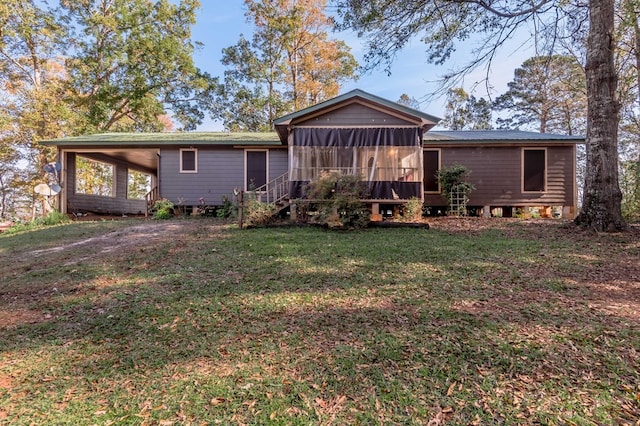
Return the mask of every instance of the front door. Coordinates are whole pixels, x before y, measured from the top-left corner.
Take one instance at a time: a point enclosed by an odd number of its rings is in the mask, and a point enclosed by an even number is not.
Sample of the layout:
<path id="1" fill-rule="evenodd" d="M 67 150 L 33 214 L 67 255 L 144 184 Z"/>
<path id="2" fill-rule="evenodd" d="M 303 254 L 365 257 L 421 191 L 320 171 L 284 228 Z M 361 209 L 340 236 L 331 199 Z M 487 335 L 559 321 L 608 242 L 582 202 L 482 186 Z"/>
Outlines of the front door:
<path id="1" fill-rule="evenodd" d="M 268 179 L 268 150 L 245 150 L 245 190 L 249 191 L 254 190 L 266 184 Z"/>

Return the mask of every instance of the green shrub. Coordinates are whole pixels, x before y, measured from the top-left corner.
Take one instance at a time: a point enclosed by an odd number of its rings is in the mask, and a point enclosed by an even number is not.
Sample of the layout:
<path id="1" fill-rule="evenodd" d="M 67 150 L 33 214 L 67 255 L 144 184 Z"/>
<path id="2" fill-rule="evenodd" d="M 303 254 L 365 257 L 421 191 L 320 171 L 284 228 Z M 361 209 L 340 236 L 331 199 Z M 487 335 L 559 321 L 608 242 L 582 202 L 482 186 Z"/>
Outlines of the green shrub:
<path id="1" fill-rule="evenodd" d="M 437 174 L 437 178 L 441 187 L 442 194 L 446 198 L 452 213 L 466 215 L 466 208 L 469 193 L 475 189 L 475 186 L 468 182 L 469 171 L 465 166 L 459 165 L 452 165 L 452 166 L 438 170 Z M 453 200 L 456 195 L 461 195 L 463 200 Z"/>
<path id="2" fill-rule="evenodd" d="M 366 205 L 360 200 L 369 198 L 369 192 L 366 184 L 359 176 L 342 174 L 337 172 L 324 173 L 316 180 L 309 183 L 305 189 L 306 197 L 314 202 L 318 211 L 317 221 L 330 227 L 343 228 L 364 228 L 369 222 L 370 213 Z"/>
<path id="3" fill-rule="evenodd" d="M 163 210 L 157 210 L 154 214 L 154 219 L 162 220 L 171 219 L 173 216 L 173 212 L 166 209 L 161 209 Z"/>
<path id="4" fill-rule="evenodd" d="M 404 205 L 402 211 L 402 220 L 409 222 L 418 221 L 422 219 L 423 208 L 423 204 L 421 200 L 415 197 L 411 197 Z"/>
<path id="5" fill-rule="evenodd" d="M 40 222 L 43 226 L 50 226 L 68 222 L 70 221 L 70 218 L 66 215 L 56 210 L 49 212 L 45 217 L 35 220 Z"/>
<path id="6" fill-rule="evenodd" d="M 222 205 L 216 211 L 216 216 L 220 218 L 227 218 L 235 216 L 237 210 L 236 203 L 230 197 L 224 196 L 222 198 Z"/>
<path id="7" fill-rule="evenodd" d="M 56 210 L 49 213 L 43 217 L 37 218 L 29 222 L 20 222 L 15 224 L 5 231 L 4 233 L 7 234 L 30 230 L 48 226 L 52 226 L 64 223 L 70 222 L 72 220 L 68 216 Z"/>
<path id="8" fill-rule="evenodd" d="M 163 220 L 172 218 L 174 214 L 174 205 L 169 199 L 164 198 L 159 200 L 154 203 L 153 210 L 153 218 L 156 219 Z"/>

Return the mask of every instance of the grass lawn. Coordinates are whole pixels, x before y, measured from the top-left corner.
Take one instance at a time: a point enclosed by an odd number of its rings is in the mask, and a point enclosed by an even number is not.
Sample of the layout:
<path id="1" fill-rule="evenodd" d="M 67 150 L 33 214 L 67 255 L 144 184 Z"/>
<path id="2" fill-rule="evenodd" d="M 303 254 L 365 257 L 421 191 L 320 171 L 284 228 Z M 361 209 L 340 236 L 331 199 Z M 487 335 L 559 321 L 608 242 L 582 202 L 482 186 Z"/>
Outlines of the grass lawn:
<path id="1" fill-rule="evenodd" d="M 181 220 L 80 222 L 0 237 L 0 424 L 150 424 L 272 424 L 276 425 L 409 424 L 447 425 L 490 424 L 639 424 L 640 414 L 640 231 L 603 235 L 575 229 L 555 220 L 542 221 L 462 219 L 433 221 L 431 229 L 375 229 L 356 232 L 327 231 L 313 228 L 281 228 L 241 230 L 212 218 Z"/>

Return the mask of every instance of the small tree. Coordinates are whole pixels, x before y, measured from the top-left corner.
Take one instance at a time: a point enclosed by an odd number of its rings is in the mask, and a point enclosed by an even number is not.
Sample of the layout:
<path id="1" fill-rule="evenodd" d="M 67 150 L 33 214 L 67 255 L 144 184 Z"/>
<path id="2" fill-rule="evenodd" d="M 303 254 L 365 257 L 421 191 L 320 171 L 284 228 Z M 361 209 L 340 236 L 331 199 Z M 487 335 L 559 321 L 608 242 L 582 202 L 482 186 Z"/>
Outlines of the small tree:
<path id="1" fill-rule="evenodd" d="M 438 170 L 437 177 L 443 195 L 447 200 L 452 212 L 457 215 L 466 214 L 466 207 L 468 200 L 468 196 L 471 191 L 475 189 L 475 186 L 468 182 L 468 178 L 469 172 L 467 168 L 461 165 L 452 165 L 452 166 Z"/>

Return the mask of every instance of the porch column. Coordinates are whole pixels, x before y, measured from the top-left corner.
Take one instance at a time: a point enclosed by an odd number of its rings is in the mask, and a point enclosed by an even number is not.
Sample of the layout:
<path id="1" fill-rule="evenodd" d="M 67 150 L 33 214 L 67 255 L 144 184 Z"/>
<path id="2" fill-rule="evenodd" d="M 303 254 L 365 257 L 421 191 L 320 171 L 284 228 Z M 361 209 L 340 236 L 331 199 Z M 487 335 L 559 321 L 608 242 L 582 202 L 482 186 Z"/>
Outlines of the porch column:
<path id="1" fill-rule="evenodd" d="M 575 210 L 573 206 L 563 206 L 562 209 L 562 218 L 570 219 L 574 219 L 575 217 Z"/>
<path id="2" fill-rule="evenodd" d="M 382 220 L 382 216 L 380 215 L 379 208 L 379 203 L 372 203 L 371 208 L 371 212 L 370 221 L 375 222 L 383 221 Z"/>
<path id="3" fill-rule="evenodd" d="M 297 220 L 297 206 L 295 203 L 291 203 L 289 209 L 290 207 L 290 220 L 294 222 L 298 221 Z"/>

